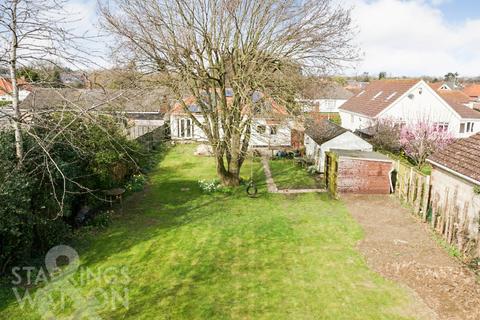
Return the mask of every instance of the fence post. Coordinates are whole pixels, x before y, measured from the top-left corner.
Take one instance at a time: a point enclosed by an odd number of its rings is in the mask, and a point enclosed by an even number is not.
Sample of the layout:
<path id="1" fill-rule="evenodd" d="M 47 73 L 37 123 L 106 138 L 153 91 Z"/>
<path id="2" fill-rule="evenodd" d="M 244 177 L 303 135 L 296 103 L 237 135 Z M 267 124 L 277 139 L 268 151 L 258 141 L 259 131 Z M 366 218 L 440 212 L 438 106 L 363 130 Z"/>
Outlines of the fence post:
<path id="1" fill-rule="evenodd" d="M 422 216 L 423 221 L 426 222 L 427 220 L 428 209 L 430 200 L 431 192 L 430 180 L 431 180 L 430 176 L 426 176 L 425 179 L 424 187 L 423 192 L 423 196 L 421 208 Z"/>

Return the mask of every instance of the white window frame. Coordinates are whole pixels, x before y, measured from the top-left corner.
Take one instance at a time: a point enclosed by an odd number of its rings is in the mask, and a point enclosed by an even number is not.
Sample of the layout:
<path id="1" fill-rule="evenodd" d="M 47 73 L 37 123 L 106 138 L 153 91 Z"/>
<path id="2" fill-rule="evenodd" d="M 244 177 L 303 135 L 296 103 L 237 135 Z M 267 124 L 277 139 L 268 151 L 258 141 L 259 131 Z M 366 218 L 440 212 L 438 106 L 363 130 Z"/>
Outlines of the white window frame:
<path id="1" fill-rule="evenodd" d="M 182 138 L 189 139 L 193 138 L 194 132 L 194 128 L 192 119 L 188 118 L 181 118 L 177 120 L 177 134 L 179 138 Z"/>

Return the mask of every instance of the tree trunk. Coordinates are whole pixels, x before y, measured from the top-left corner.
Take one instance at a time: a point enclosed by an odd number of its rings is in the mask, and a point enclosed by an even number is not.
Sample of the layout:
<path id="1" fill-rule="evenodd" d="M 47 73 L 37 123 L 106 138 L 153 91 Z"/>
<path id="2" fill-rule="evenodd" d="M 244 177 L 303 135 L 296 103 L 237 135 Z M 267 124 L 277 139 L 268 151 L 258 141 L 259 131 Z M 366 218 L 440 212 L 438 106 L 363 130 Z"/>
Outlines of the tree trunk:
<path id="1" fill-rule="evenodd" d="M 12 37 L 11 42 L 10 63 L 9 67 L 10 71 L 10 76 L 12 87 L 12 107 L 14 111 L 14 117 L 12 121 L 13 126 L 15 133 L 15 143 L 17 160 L 20 166 L 24 156 L 23 143 L 23 139 L 20 122 L 21 115 L 19 107 L 19 96 L 17 78 L 16 79 L 17 71 L 17 65 L 16 67 L 17 57 L 18 42 L 17 31 L 17 21 L 16 17 L 17 11 L 17 3 L 15 0 L 12 6 L 12 18 L 11 29 Z"/>
<path id="2" fill-rule="evenodd" d="M 221 156 L 216 156 L 216 162 L 217 174 L 219 178 L 222 185 L 227 186 L 236 186 L 240 185 L 240 168 L 238 165 L 234 165 L 233 161 L 238 163 L 238 159 L 234 159 L 230 158 L 227 164 L 227 169 L 225 166 L 225 159 Z"/>

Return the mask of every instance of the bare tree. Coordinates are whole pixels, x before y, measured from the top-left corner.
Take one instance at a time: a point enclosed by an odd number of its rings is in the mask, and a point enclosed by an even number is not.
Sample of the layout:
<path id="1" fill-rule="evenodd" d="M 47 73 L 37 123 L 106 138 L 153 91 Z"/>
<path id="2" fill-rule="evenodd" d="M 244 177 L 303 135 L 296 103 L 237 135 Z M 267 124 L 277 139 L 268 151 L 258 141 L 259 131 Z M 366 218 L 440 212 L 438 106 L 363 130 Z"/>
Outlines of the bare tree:
<path id="1" fill-rule="evenodd" d="M 0 2 L 0 66 L 8 67 L 12 90 L 10 92 L 13 111 L 13 115 L 10 119 L 15 132 L 16 155 L 20 166 L 24 156 L 22 132 L 22 114 L 19 107 L 19 89 L 17 78 L 19 68 L 31 63 L 47 62 L 51 64 L 62 63 L 73 63 L 78 64 L 87 60 L 79 53 L 83 52 L 74 42 L 80 38 L 85 39 L 85 35 L 78 35 L 67 28 L 68 22 L 72 22 L 72 14 L 65 11 L 66 0 L 46 0 L 42 1 L 32 0 L 5 0 Z"/>
<path id="2" fill-rule="evenodd" d="M 194 123 L 203 130 L 213 148 L 216 160 L 217 173 L 224 185 L 238 185 L 240 169 L 246 156 L 250 138 L 252 118 L 257 110 L 268 103 L 269 99 L 257 99 L 260 91 L 263 97 L 272 97 L 279 101 L 286 101 L 283 90 L 291 80 L 288 73 L 296 68 L 304 72 L 336 68 L 357 57 L 356 51 L 351 44 L 352 31 L 349 11 L 336 6 L 329 0 L 185 0 L 99 0 L 105 27 L 118 37 L 118 46 L 127 57 L 135 60 L 140 70 L 147 72 L 163 72 L 168 76 L 165 84 L 170 87 Z M 205 121 L 199 121 L 182 99 L 185 92 L 193 95 Z M 230 87 L 233 94 L 230 100 L 227 92 Z"/>

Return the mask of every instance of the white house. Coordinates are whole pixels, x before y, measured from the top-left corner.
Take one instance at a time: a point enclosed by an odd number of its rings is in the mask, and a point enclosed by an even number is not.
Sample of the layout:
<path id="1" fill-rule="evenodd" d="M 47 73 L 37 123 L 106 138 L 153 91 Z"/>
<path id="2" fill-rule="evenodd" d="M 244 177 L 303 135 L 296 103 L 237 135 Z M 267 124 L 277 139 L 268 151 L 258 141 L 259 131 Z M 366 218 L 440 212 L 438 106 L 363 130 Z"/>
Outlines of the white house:
<path id="1" fill-rule="evenodd" d="M 312 93 L 313 99 L 299 99 L 298 102 L 301 103 L 303 112 L 309 112 L 332 113 L 338 113 L 340 107 L 349 99 L 353 96 L 353 93 L 336 83 L 328 83 L 321 87 L 315 92 Z"/>
<path id="2" fill-rule="evenodd" d="M 448 130 L 456 137 L 460 138 L 469 136 L 480 131 L 480 112 L 473 109 L 468 96 L 458 90 L 435 89 L 422 80 L 408 79 L 406 80 L 382 80 L 374 81 L 340 107 L 339 111 L 343 127 L 353 131 L 370 127 L 379 119 L 391 119 L 400 124 L 413 123 L 421 121 L 428 121 L 437 126 L 439 130 Z"/>
<path id="3" fill-rule="evenodd" d="M 306 124 L 304 139 L 305 151 L 307 157 L 315 161 L 315 166 L 319 172 L 324 172 L 325 160 L 325 153 L 332 149 L 341 150 L 366 151 L 373 151 L 373 146 L 350 131 L 343 128 L 327 120 L 324 120 L 319 122 L 310 122 Z"/>
<path id="4" fill-rule="evenodd" d="M 0 103 L 3 101 L 7 102 L 11 102 L 13 99 L 12 95 L 13 89 L 12 85 L 10 80 L 6 79 L 7 78 L 0 77 Z M 19 95 L 19 100 L 22 101 L 29 95 L 30 91 L 28 87 L 28 83 L 21 79 L 18 79 L 17 81 L 19 89 L 18 91 Z"/>
<path id="5" fill-rule="evenodd" d="M 293 123 L 289 116 L 286 108 L 277 104 L 272 100 L 267 99 L 265 105 L 268 105 L 268 112 L 264 112 L 254 115 L 251 127 L 250 148 L 283 148 L 292 146 L 292 128 Z M 204 142 L 208 141 L 207 136 L 200 127 L 195 124 L 185 110 L 182 103 L 176 103 L 170 113 L 170 132 L 172 140 L 181 141 L 197 141 Z M 183 99 L 189 110 L 200 123 L 204 123 L 205 119 L 194 97 Z M 231 100 L 231 97 L 226 98 Z"/>

